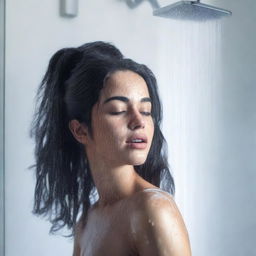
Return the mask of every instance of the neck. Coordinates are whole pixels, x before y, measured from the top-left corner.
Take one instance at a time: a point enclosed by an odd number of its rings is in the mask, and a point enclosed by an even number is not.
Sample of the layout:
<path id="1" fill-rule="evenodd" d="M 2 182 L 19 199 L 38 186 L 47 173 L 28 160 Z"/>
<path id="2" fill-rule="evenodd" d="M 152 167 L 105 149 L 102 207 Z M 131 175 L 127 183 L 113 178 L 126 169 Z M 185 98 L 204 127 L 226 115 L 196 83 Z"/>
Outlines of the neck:
<path id="1" fill-rule="evenodd" d="M 90 153 L 92 152 L 87 152 L 87 157 L 89 161 L 89 165 L 94 183 L 98 191 L 99 197 L 97 204 L 99 206 L 105 206 L 110 205 L 116 202 L 132 195 L 137 192 L 146 188 L 156 187 L 142 178 L 135 170 L 133 165 L 121 165 L 120 163 L 108 161 L 102 157 L 96 157 L 96 154 Z"/>
<path id="2" fill-rule="evenodd" d="M 98 201 L 99 206 L 103 206 L 108 205 L 127 197 L 140 190 L 142 183 L 143 179 L 136 173 L 133 166 L 129 165 L 124 165 L 126 166 L 122 166 L 107 168 L 105 165 L 104 168 L 91 168 L 92 172 L 93 179 L 99 194 L 99 203 Z"/>

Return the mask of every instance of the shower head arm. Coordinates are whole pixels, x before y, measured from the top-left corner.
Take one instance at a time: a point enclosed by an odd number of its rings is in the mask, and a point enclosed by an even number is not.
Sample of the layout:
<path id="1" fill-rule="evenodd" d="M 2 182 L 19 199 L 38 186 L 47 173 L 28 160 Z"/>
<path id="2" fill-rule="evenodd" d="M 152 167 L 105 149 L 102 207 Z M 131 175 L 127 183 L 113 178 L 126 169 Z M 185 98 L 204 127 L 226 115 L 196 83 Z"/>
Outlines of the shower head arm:
<path id="1" fill-rule="evenodd" d="M 130 7 L 132 9 L 136 8 L 137 6 L 141 4 L 144 0 L 126 0 L 126 2 L 129 8 Z M 160 6 L 157 0 L 148 0 L 154 10 L 160 8 Z"/>
<path id="2" fill-rule="evenodd" d="M 126 4 L 132 9 L 133 9 L 140 5 L 144 0 L 126 0 Z M 158 4 L 158 0 L 148 0 L 148 1 L 151 5 L 154 11 L 155 10 L 160 8 L 159 2 Z M 196 3 L 200 3 L 200 0 L 189 0 L 192 2 Z"/>

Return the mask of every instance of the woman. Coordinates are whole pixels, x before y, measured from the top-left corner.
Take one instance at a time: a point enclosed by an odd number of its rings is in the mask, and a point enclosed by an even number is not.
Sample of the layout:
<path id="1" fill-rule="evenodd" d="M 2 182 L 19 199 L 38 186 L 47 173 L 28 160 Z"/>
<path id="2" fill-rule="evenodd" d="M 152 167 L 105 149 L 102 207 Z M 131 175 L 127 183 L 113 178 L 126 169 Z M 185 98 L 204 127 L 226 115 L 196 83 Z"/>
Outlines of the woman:
<path id="1" fill-rule="evenodd" d="M 61 49 L 51 58 L 48 69 L 39 88 L 37 97 L 38 105 L 31 131 L 35 138 L 36 144 L 35 153 L 36 187 L 33 213 L 38 214 L 50 213 L 54 218 L 49 219 L 53 225 L 50 232 L 54 232 L 66 225 L 70 228 L 75 239 L 73 256 L 130 255 L 163 256 L 186 256 L 191 255 L 188 235 L 182 218 L 172 196 L 174 192 L 174 181 L 169 171 L 165 148 L 165 140 L 160 129 L 162 111 L 155 77 L 147 67 L 125 58 L 117 48 L 108 43 L 98 41 L 85 44 L 79 47 Z M 99 198 L 93 205 L 91 202 L 97 188 Z"/>

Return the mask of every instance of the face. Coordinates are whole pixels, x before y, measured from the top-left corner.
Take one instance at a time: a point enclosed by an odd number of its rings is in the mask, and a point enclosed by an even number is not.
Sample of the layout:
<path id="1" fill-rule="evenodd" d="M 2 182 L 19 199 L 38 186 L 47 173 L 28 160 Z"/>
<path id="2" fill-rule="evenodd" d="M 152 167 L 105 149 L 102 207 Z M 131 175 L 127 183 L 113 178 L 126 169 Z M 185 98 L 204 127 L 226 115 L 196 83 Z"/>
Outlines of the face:
<path id="1" fill-rule="evenodd" d="M 145 80 L 138 74 L 128 70 L 126 71 L 117 71 L 110 75 L 101 91 L 99 99 L 92 109 L 92 120 L 93 140 L 89 139 L 86 143 L 86 150 L 88 158 L 95 157 L 114 165 L 140 165 L 145 162 L 150 149 L 154 132 L 154 125 L 151 113 L 151 101 Z M 128 143 L 133 138 L 143 138 L 147 143 Z"/>

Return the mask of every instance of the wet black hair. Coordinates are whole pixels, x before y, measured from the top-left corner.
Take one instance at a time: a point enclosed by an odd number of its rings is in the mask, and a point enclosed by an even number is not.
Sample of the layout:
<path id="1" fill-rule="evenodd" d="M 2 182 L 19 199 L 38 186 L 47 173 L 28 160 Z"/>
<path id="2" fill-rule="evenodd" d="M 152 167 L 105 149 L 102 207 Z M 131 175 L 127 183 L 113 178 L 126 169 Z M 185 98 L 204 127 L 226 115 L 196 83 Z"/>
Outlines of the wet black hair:
<path id="1" fill-rule="evenodd" d="M 93 138 L 93 132 L 91 126 L 91 117 L 92 107 L 97 103 L 100 92 L 104 85 L 104 79 L 116 71 L 123 70 L 129 70 L 135 72 L 145 79 L 152 102 L 152 116 L 154 123 L 154 133 L 151 147 L 144 165 L 134 166 L 136 172 L 147 181 L 174 195 L 175 191 L 174 181 L 169 168 L 167 157 L 168 153 L 166 141 L 160 129 L 162 118 L 162 108 L 158 93 L 156 78 L 152 72 L 147 66 L 126 58 L 122 54 L 115 46 L 110 43 L 99 41 L 84 44 L 79 47 L 61 49 L 54 54 L 50 60 L 46 73 L 38 89 L 36 97 L 36 107 L 31 126 L 30 135 L 35 138 L 35 164 L 29 167 L 35 169 L 36 180 L 33 209 L 32 213 L 38 215 L 48 215 L 52 225 L 49 233 L 54 233 L 65 226 L 72 231 L 70 236 L 74 236 L 75 227 L 79 213 L 85 218 L 97 191 L 91 173 L 88 160 L 86 156 L 84 146 L 75 139 L 70 130 L 68 125 L 71 120 L 75 119 L 87 126 L 90 134 Z"/>

